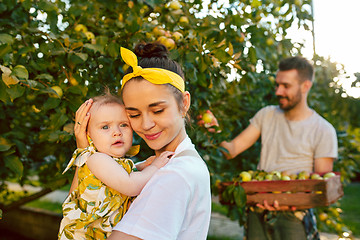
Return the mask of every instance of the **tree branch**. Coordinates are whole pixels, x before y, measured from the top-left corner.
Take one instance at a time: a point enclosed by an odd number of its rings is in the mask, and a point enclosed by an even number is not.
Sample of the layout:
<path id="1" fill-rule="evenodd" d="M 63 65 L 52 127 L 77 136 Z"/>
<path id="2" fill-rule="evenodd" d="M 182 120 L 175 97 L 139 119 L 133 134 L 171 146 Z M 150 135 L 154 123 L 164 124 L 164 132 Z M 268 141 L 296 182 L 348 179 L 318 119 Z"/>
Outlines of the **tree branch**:
<path id="1" fill-rule="evenodd" d="M 0 204 L 0 209 L 2 209 L 5 213 L 5 211 L 9 211 L 13 209 L 17 208 L 27 203 L 37 199 L 53 191 L 51 188 L 45 188 L 40 191 L 31 195 L 28 196 L 20 199 L 7 205 Z"/>

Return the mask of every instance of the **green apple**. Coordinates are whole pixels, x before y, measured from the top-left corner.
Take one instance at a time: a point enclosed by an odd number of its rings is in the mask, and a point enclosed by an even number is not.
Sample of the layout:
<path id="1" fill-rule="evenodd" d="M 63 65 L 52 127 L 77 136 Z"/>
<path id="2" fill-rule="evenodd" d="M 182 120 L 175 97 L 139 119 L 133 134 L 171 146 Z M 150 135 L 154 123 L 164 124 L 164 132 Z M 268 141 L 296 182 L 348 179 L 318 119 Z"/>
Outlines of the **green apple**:
<path id="1" fill-rule="evenodd" d="M 156 26 L 153 30 L 153 34 L 156 36 L 164 36 L 166 32 L 165 30 L 158 26 Z"/>
<path id="2" fill-rule="evenodd" d="M 170 9 L 177 10 L 181 8 L 181 6 L 180 2 L 176 1 L 178 0 L 174 0 L 170 2 L 169 7 Z"/>
<path id="3" fill-rule="evenodd" d="M 266 43 L 268 46 L 272 46 L 274 44 L 274 40 L 272 38 L 268 38 L 266 39 Z"/>
<path id="4" fill-rule="evenodd" d="M 176 44 L 174 40 L 170 38 L 166 38 L 166 40 L 162 43 L 170 50 L 171 50 L 175 48 Z"/>
<path id="5" fill-rule="evenodd" d="M 278 171 L 272 171 L 269 173 L 273 175 L 273 180 L 277 180 L 281 179 L 281 173 Z"/>
<path id="6" fill-rule="evenodd" d="M 211 123 L 213 120 L 213 116 L 209 113 L 204 113 L 202 117 L 202 119 L 204 122 L 205 123 Z"/>
<path id="7" fill-rule="evenodd" d="M 271 174 L 267 174 L 266 176 L 265 174 L 265 180 L 273 180 L 273 176 L 275 176 Z"/>
<path id="8" fill-rule="evenodd" d="M 290 176 L 286 175 L 285 175 L 281 177 L 281 180 L 291 180 Z"/>
<path id="9" fill-rule="evenodd" d="M 246 171 L 242 171 L 239 175 L 240 176 L 242 181 L 244 182 L 252 180 L 251 179 L 251 175 L 250 173 Z"/>
<path id="10" fill-rule="evenodd" d="M 290 179 L 292 180 L 296 180 L 298 177 L 298 175 L 296 174 L 290 174 Z"/>
<path id="11" fill-rule="evenodd" d="M 178 41 L 183 38 L 183 37 L 182 33 L 178 32 L 174 32 L 172 35 L 173 38 L 177 41 Z"/>
<path id="12" fill-rule="evenodd" d="M 317 173 L 312 173 L 310 177 L 310 179 L 315 179 L 319 180 L 324 179 Z"/>
<path id="13" fill-rule="evenodd" d="M 265 179 L 266 173 L 267 172 L 259 171 L 261 172 L 256 172 L 254 175 L 256 180 L 261 181 L 263 181 Z"/>
<path id="14" fill-rule="evenodd" d="M 69 83 L 74 86 L 77 86 L 78 84 L 77 80 L 72 76 L 69 78 Z"/>
<path id="15" fill-rule="evenodd" d="M 87 27 L 82 24 L 77 24 L 75 27 L 75 31 L 78 32 L 85 32 L 83 33 L 87 32 Z"/>
<path id="16" fill-rule="evenodd" d="M 327 213 L 323 212 L 318 215 L 320 221 L 326 221 L 328 217 Z"/>
<path id="17" fill-rule="evenodd" d="M 189 19 L 185 16 L 181 16 L 179 20 L 180 23 L 188 24 L 189 23 Z"/>
<path id="18" fill-rule="evenodd" d="M 333 172 L 329 172 L 323 175 L 324 180 L 325 179 L 327 179 L 335 176 L 337 175 Z"/>
<path id="19" fill-rule="evenodd" d="M 309 179 L 310 175 L 307 171 L 301 171 L 298 175 L 298 179 L 302 180 Z"/>

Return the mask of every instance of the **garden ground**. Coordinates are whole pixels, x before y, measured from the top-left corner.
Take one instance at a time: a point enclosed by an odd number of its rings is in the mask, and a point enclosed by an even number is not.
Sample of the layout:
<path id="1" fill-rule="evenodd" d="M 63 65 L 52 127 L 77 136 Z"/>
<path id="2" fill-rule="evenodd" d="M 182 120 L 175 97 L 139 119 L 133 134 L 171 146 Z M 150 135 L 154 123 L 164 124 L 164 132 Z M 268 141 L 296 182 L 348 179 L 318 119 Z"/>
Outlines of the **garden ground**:
<path id="1" fill-rule="evenodd" d="M 221 214 L 217 212 L 213 212 L 211 218 L 210 227 L 209 229 L 208 240 L 238 240 L 243 239 L 243 228 L 239 226 L 238 221 L 233 221 Z M 63 202 L 67 195 L 67 191 L 57 190 L 45 196 L 40 199 L 42 201 L 49 201 L 59 203 Z M 335 234 L 321 233 L 321 240 L 336 240 L 340 238 Z M 13 190 L 14 190 L 19 187 L 15 184 L 11 184 Z M 26 188 L 29 191 L 35 190 L 39 190 L 32 187 Z M 213 197 L 213 202 L 217 202 L 218 197 Z M 359 238 L 354 238 L 354 240 L 360 240 Z"/>

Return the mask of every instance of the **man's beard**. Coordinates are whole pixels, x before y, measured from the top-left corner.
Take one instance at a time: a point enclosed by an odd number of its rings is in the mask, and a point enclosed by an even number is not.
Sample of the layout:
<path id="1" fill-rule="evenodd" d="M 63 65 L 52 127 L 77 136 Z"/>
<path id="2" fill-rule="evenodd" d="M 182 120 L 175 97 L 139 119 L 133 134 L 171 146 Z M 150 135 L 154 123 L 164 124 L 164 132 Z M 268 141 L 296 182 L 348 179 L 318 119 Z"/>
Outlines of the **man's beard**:
<path id="1" fill-rule="evenodd" d="M 287 97 L 279 96 L 277 97 L 279 101 L 279 107 L 286 112 L 290 111 L 291 110 L 297 106 L 301 101 L 302 96 L 300 91 L 298 91 L 296 95 L 291 99 Z M 287 99 L 287 104 L 285 105 L 280 103 L 280 99 Z"/>

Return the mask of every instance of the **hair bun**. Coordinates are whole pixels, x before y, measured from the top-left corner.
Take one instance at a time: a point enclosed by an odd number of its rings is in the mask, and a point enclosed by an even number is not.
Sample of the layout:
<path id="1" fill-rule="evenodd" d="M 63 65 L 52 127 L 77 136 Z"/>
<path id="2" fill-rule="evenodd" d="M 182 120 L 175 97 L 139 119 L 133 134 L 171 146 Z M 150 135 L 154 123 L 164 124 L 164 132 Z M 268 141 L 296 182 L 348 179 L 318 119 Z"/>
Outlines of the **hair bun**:
<path id="1" fill-rule="evenodd" d="M 137 44 L 134 50 L 134 52 L 138 57 L 145 58 L 150 58 L 154 57 L 161 58 L 168 58 L 169 52 L 167 48 L 162 44 L 158 42 L 153 42 L 155 43 L 141 43 Z"/>

